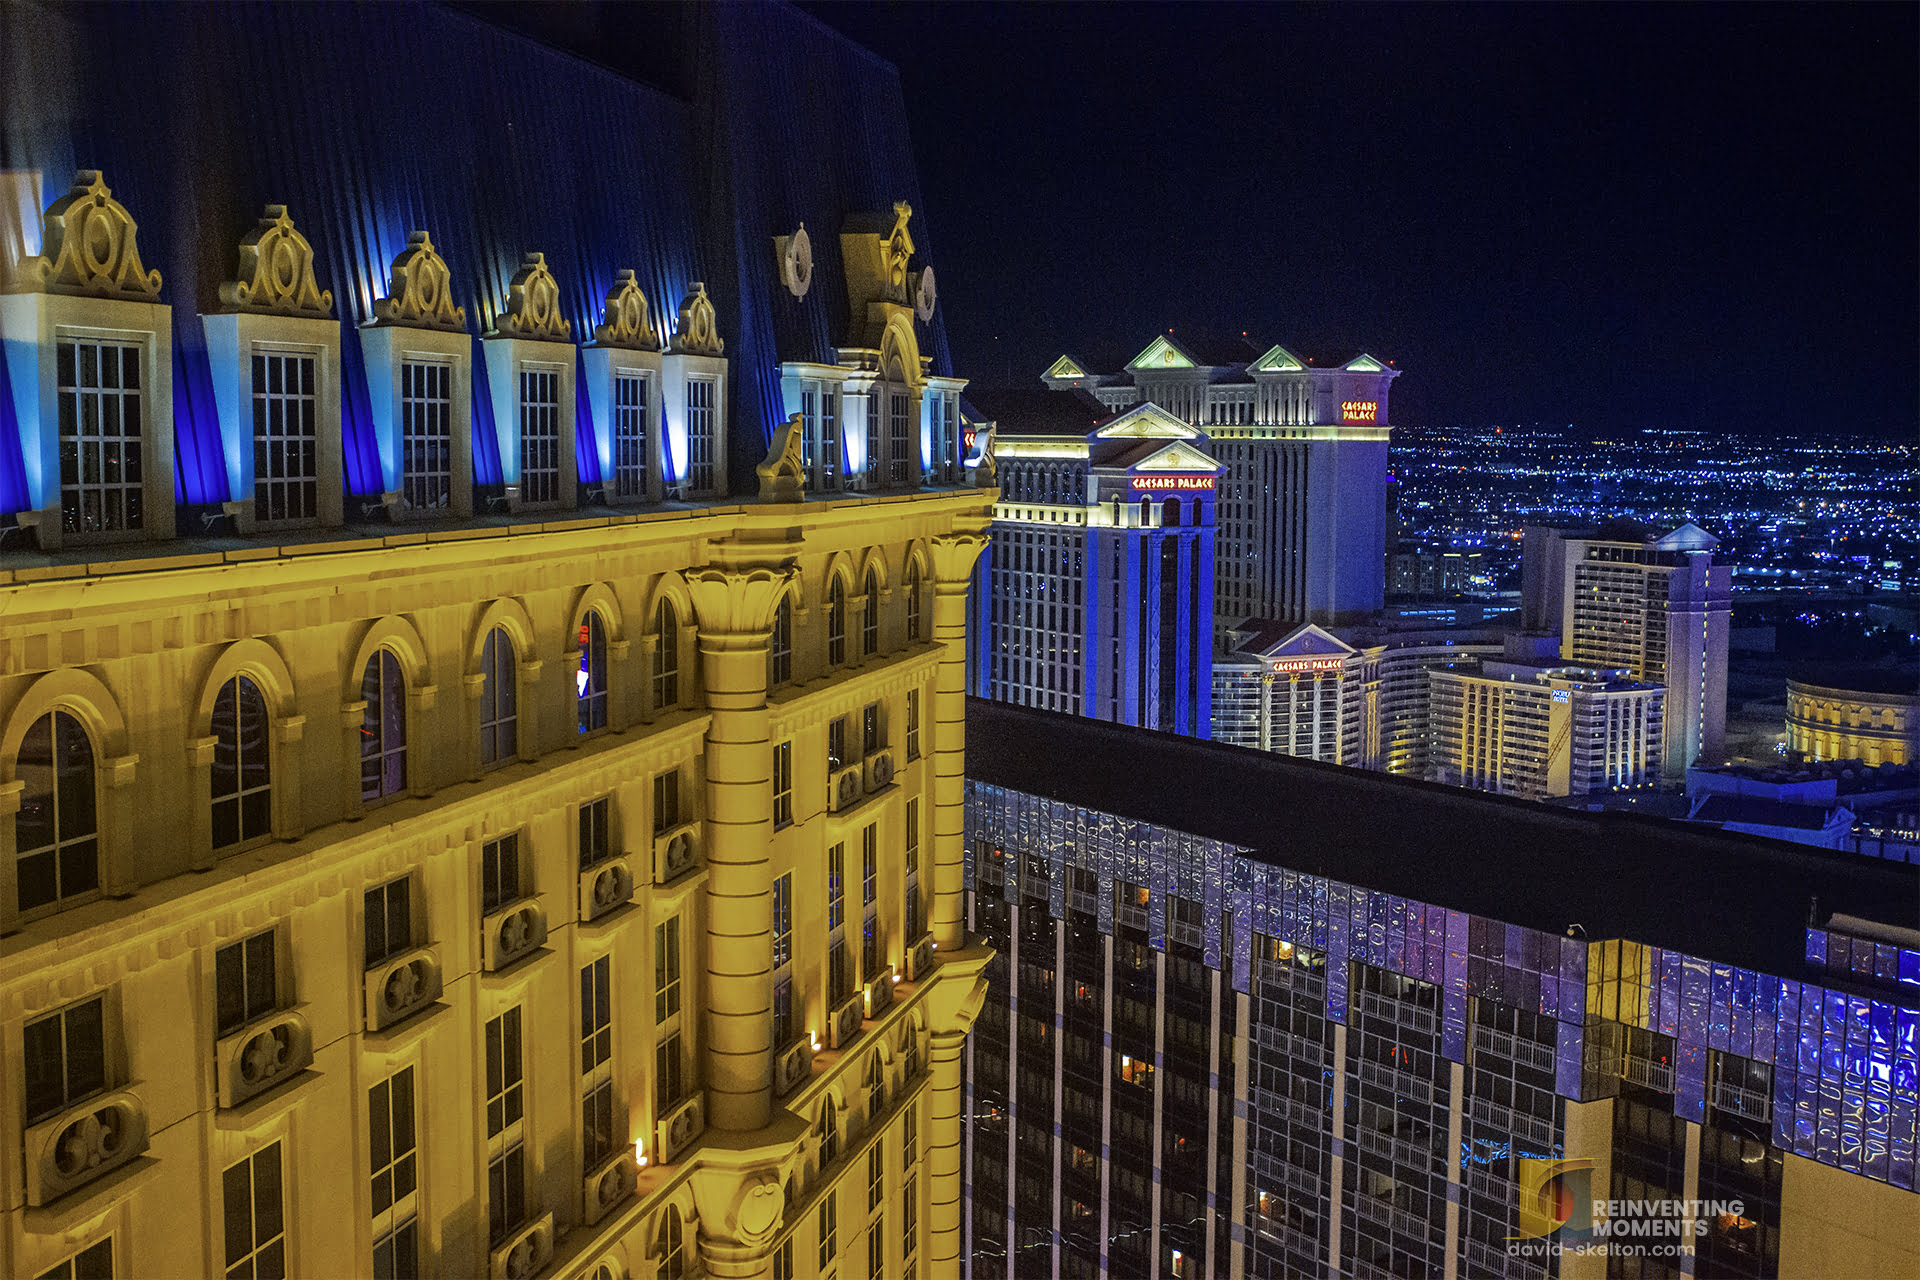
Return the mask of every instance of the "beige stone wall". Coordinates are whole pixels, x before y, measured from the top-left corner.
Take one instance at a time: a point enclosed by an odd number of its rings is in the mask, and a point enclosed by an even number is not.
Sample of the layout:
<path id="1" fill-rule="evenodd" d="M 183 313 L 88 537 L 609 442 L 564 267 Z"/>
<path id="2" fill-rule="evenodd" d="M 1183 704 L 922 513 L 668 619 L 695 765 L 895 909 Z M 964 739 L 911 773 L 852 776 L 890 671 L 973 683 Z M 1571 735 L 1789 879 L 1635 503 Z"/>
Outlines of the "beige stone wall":
<path id="1" fill-rule="evenodd" d="M 1860 1280 L 1920 1275 L 1920 1230 L 1916 1230 L 1914 1194 L 1788 1153 L 1783 1166 L 1779 1274 L 1809 1280 Z"/>
<path id="2" fill-rule="evenodd" d="M 0 574 L 0 805 L 18 806 L 15 752 L 30 721 L 58 706 L 87 724 L 99 762 L 105 891 L 27 915 L 12 910 L 14 821 L 0 814 L 0 1197 L 0 1275 L 35 1275 L 110 1235 L 118 1275 L 218 1275 L 225 1269 L 222 1172 L 279 1142 L 291 1275 L 371 1272 L 369 1089 L 409 1067 L 415 1075 L 422 1267 L 437 1275 L 488 1273 L 486 1022 L 517 1006 L 523 1020 L 527 1212 L 556 1275 L 650 1276 L 670 1211 L 680 1216 L 687 1262 L 715 1275 L 763 1276 L 784 1244 L 799 1276 L 818 1267 L 822 1204 L 835 1205 L 835 1266 L 865 1275 L 869 1224 L 879 1224 L 885 1274 L 933 1273 L 935 1205 L 958 1200 L 958 1166 L 935 1157 L 937 1116 L 957 1112 L 957 1079 L 935 1079 L 936 1042 L 965 1032 L 982 955 L 950 943 L 907 981 L 906 812 L 917 801 L 922 933 L 958 911 L 958 886 L 937 872 L 939 841 L 958 843 L 959 818 L 933 780 L 938 756 L 959 760 L 965 721 L 935 714 L 948 646 L 935 638 L 935 576 L 971 568 L 939 542 L 984 527 L 990 491 L 712 510 L 500 531 L 400 531 L 386 538 Z M 765 719 L 766 746 L 793 743 L 793 823 L 773 831 L 771 779 L 763 772 L 724 803 L 759 807 L 767 836 L 755 875 L 793 874 L 795 1008 L 821 1047 L 804 1079 L 777 1098 L 764 1074 L 765 1120 L 707 1133 L 662 1161 L 657 1093 L 656 926 L 680 920 L 683 1064 L 695 1099 L 715 1068 L 707 1008 L 717 980 L 766 984 L 766 948 L 741 960 L 735 905 L 712 894 L 715 723 L 700 654 L 718 625 L 712 601 L 696 609 L 685 579 L 720 563 L 762 567 L 794 579 L 793 682 L 766 690 L 765 622 L 741 627 L 759 683 L 735 694 Z M 26 1025 L 97 996 L 105 997 L 108 1087 L 130 1095 L 150 1137 L 138 1157 L 41 1205 L 29 1204 L 23 1068 Z M 312 1063 L 246 1103 L 221 1106 L 214 1006 L 215 952 L 269 930 L 276 945 L 277 1002 L 311 1038 Z M 216 853 L 205 817 L 212 690 L 236 669 L 263 683 L 273 717 L 274 834 Z M 878 835 L 878 968 L 903 977 L 842 1049 L 826 1047 L 826 848 L 845 842 L 849 953 L 860 964 L 862 830 Z M 618 1151 L 646 1158 L 629 1193 L 590 1225 L 582 1142 L 581 969 L 609 959 Z M 405 876 L 415 904 L 412 940 L 438 963 L 441 997 L 388 1030 L 368 1029 L 364 940 L 365 891 Z M 366 652 L 393 646 L 409 674 L 407 794 L 370 806 L 359 801 L 359 675 Z M 518 832 L 527 899 L 545 920 L 544 945 L 491 973 L 482 947 L 481 846 Z M 519 759 L 483 771 L 478 756 L 478 646 L 495 622 L 520 629 Z M 857 756 L 862 709 L 876 705 L 896 764 L 890 784 L 831 814 L 825 781 L 828 723 L 843 716 Z M 612 845 L 633 870 L 632 902 L 591 920 L 577 852 L 579 807 L 611 796 Z M 847 663 L 828 667 L 824 597 L 829 573 L 849 571 L 855 601 L 869 562 L 882 566 L 879 652 L 862 657 L 858 609 L 849 613 Z M 606 730 L 577 732 L 578 625 L 590 606 L 607 624 L 611 704 Z M 697 823 L 694 868 L 670 879 L 655 875 L 654 778 L 679 769 L 682 820 Z M 680 705 L 656 705 L 652 624 L 660 599 L 677 602 Z M 921 566 L 920 639 L 907 639 L 906 568 Z M 823 1164 L 815 1126 L 832 1107 L 839 1151 Z M 919 700 L 918 755 L 907 756 L 908 695 Z M 878 1199 L 870 1208 L 869 1151 L 882 1150 Z"/>

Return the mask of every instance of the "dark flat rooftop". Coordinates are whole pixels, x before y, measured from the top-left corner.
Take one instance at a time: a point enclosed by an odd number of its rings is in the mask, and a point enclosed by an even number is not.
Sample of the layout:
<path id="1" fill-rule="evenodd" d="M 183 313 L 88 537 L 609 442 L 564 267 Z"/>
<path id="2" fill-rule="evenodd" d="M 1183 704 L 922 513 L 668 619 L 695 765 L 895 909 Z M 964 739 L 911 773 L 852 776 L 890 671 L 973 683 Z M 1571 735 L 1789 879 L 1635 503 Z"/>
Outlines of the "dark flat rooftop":
<path id="1" fill-rule="evenodd" d="M 1920 868 L 1625 814 L 1566 811 L 1509 798 L 970 698 L 968 705 L 967 777 L 1240 845 L 1265 862 L 1557 934 L 1578 922 L 1591 940 L 1616 936 L 1783 976 L 1802 974 L 1810 901 L 1817 897 L 1821 918 L 1838 911 L 1909 928 L 1920 924 Z"/>

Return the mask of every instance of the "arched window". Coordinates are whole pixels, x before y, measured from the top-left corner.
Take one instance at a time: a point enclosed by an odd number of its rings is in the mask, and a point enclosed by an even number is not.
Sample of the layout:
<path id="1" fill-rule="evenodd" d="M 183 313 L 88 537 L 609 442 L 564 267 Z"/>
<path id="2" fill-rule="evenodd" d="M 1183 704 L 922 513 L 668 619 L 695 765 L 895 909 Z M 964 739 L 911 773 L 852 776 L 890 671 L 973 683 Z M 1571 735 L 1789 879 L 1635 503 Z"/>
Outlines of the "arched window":
<path id="1" fill-rule="evenodd" d="M 905 581 L 905 606 L 906 640 L 910 643 L 917 643 L 922 639 L 921 620 L 921 574 L 917 564 L 911 564 L 908 569 Z"/>
<path id="2" fill-rule="evenodd" d="M 16 777 L 23 784 L 15 824 L 17 908 L 23 912 L 54 904 L 99 888 L 98 823 L 94 748 L 79 719 L 57 710 L 38 719 L 27 731 L 19 752 Z"/>
<path id="3" fill-rule="evenodd" d="M 211 728 L 216 741 L 211 773 L 212 845 L 218 850 L 271 835 L 271 787 L 268 710 L 263 695 L 251 679 L 238 675 L 222 685 L 215 699 Z"/>
<path id="4" fill-rule="evenodd" d="M 511 638 L 504 628 L 495 628 L 490 631 L 483 645 L 481 660 L 482 686 L 480 716 L 480 748 L 482 765 L 489 766 L 505 763 L 515 759 L 517 752 L 517 655 Z"/>
<path id="5" fill-rule="evenodd" d="M 904 1073 L 909 1080 L 917 1076 L 920 1070 L 919 1049 L 919 1030 L 917 1024 L 910 1021 L 903 1031 L 901 1049 Z"/>
<path id="6" fill-rule="evenodd" d="M 576 680 L 578 732 L 585 733 L 605 727 L 607 723 L 608 685 L 605 631 L 597 612 L 589 610 L 581 620 L 578 636 L 580 659 Z"/>
<path id="7" fill-rule="evenodd" d="M 1162 526 L 1169 528 L 1178 528 L 1181 524 L 1181 507 L 1180 500 L 1175 497 L 1169 497 L 1163 502 Z"/>
<path id="8" fill-rule="evenodd" d="M 862 656 L 872 656 L 878 651 L 880 597 L 879 583 L 876 569 L 870 567 L 867 571 L 864 584 L 865 604 L 862 626 Z"/>
<path id="9" fill-rule="evenodd" d="M 815 1127 L 815 1136 L 819 1147 L 821 1167 L 825 1167 L 837 1158 L 839 1141 L 836 1107 L 832 1097 L 822 1101 L 820 1114 Z"/>
<path id="10" fill-rule="evenodd" d="M 676 610 L 672 601 L 663 599 L 660 603 L 656 621 L 653 681 L 653 704 L 656 710 L 678 706 L 679 627 Z"/>
<path id="11" fill-rule="evenodd" d="M 661 1240 L 661 1261 L 658 1273 L 662 1280 L 683 1280 L 685 1273 L 685 1261 L 683 1228 L 678 1211 L 670 1206 L 665 1212 Z"/>
<path id="12" fill-rule="evenodd" d="M 846 661 L 846 599 L 844 581 L 836 574 L 830 581 L 827 603 L 827 661 L 830 666 L 838 666 Z"/>
<path id="13" fill-rule="evenodd" d="M 886 1101 L 886 1071 L 880 1054 L 877 1050 L 871 1054 L 865 1082 L 868 1090 L 868 1112 L 869 1122 L 884 1109 Z"/>
<path id="14" fill-rule="evenodd" d="M 784 596 L 776 607 L 769 639 L 768 660 L 768 688 L 781 687 L 792 680 L 792 619 L 790 599 Z"/>
<path id="15" fill-rule="evenodd" d="M 370 657 L 363 673 L 362 695 L 365 705 L 361 734 L 362 801 L 369 803 L 400 794 L 406 786 L 405 680 L 396 654 L 383 648 Z"/>

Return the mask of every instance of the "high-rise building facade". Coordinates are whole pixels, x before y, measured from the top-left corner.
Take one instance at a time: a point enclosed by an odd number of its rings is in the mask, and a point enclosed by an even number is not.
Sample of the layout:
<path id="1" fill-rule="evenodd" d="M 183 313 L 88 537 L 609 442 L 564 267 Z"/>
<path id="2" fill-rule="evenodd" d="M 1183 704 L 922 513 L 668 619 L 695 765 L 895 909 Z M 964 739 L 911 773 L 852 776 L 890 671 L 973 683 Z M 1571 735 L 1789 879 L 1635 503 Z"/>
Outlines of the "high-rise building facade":
<path id="1" fill-rule="evenodd" d="M 1132 730 L 976 701 L 970 708 L 967 822 L 971 921 L 993 948 L 987 999 L 968 1047 L 968 1250 L 972 1277 L 1559 1277 L 1897 1275 L 1920 1269 L 1915 1237 L 1920 935 L 1910 928 L 1916 869 L 1632 818 L 1520 807 L 1460 791 L 1192 742 L 1149 741 Z M 1567 1197 L 1556 1217 L 1533 1212 L 1543 1185 Z"/>
<path id="2" fill-rule="evenodd" d="M 1731 568 L 1712 562 L 1717 540 L 1689 523 L 1661 537 L 1632 526 L 1612 526 L 1585 537 L 1567 537 L 1547 543 L 1547 551 L 1562 550 L 1561 659 L 1582 667 L 1626 670 L 1633 679 L 1665 687 L 1663 770 L 1668 779 L 1684 778 L 1687 767 L 1701 760 L 1716 764 L 1724 741 Z"/>
<path id="3" fill-rule="evenodd" d="M 1628 679 L 1621 673 L 1488 660 L 1430 669 L 1428 779 L 1537 800 L 1646 786 L 1659 778 L 1664 689 Z"/>
<path id="4" fill-rule="evenodd" d="M 1213 739 L 1290 756 L 1417 777 L 1427 777 L 1431 701 L 1428 671 L 1437 667 L 1502 652 L 1502 637 L 1496 630 L 1480 628 L 1397 629 L 1378 625 L 1326 629 L 1307 623 L 1296 628 L 1251 625 L 1234 633 L 1240 642 L 1214 662 Z"/>
<path id="5" fill-rule="evenodd" d="M 974 602 L 981 689 L 1004 701 L 1199 736 L 1209 732 L 1213 643 L 1216 485 L 1222 470 L 1199 431 L 1150 402 L 1108 415 L 1077 393 L 1038 391 L 981 394 L 972 401 L 991 432 L 1000 499 L 994 513 L 994 544 L 983 560 Z"/>
<path id="6" fill-rule="evenodd" d="M 0 44 L 60 95 L 8 105 L 5 206 L 31 215 L 9 230 L 0 400 L 0 797 L 0 1274 L 15 1276 L 945 1276 L 959 1269 L 961 1053 L 985 956 L 964 935 L 961 848 L 966 593 L 993 499 L 960 473 L 957 392 L 910 224 L 913 176 L 892 69 L 786 8 L 730 5 L 684 31 L 686 57 L 713 75 L 682 100 L 435 6 L 0 12 Z M 752 185 L 799 139 L 814 152 L 777 201 L 724 198 L 725 218 L 698 209 L 689 176 Z M 755 95 L 805 69 L 846 91 L 801 108 Z M 526 90 L 511 114 L 490 108 L 504 85 Z"/>
<path id="7" fill-rule="evenodd" d="M 1365 353 L 1322 368 L 1278 345 L 1263 349 L 1242 339 L 1220 350 L 1168 334 L 1158 336 L 1117 373 L 1100 373 L 1072 356 L 1061 356 L 1043 377 L 1050 389 L 1082 391 L 1115 412 L 1142 402 L 1152 403 L 1206 432 L 1214 455 L 1224 467 L 1217 496 L 1219 551 L 1213 607 L 1223 623 L 1251 618 L 1328 623 L 1357 621 L 1382 609 L 1385 589 L 1388 391 L 1399 371 Z"/>

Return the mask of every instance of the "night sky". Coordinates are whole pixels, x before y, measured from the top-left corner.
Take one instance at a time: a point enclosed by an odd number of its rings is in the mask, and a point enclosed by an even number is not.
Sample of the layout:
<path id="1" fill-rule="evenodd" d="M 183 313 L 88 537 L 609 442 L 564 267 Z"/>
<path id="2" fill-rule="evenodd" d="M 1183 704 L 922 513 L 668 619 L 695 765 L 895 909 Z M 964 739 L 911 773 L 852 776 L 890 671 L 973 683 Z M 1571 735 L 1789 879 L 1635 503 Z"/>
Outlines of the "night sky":
<path id="1" fill-rule="evenodd" d="M 1392 418 L 1401 426 L 1542 421 L 1596 431 L 1638 426 L 1859 431 L 1914 438 L 1920 421 L 1916 164 L 1920 154 L 1920 8 L 1910 4 L 1790 6 L 955 6 L 886 3 L 803 6 L 901 67 L 956 371 L 984 385 L 1029 385 L 1059 352 L 1130 357 L 1159 329 L 1254 338 L 1337 359 L 1362 349 L 1399 363 Z"/>

